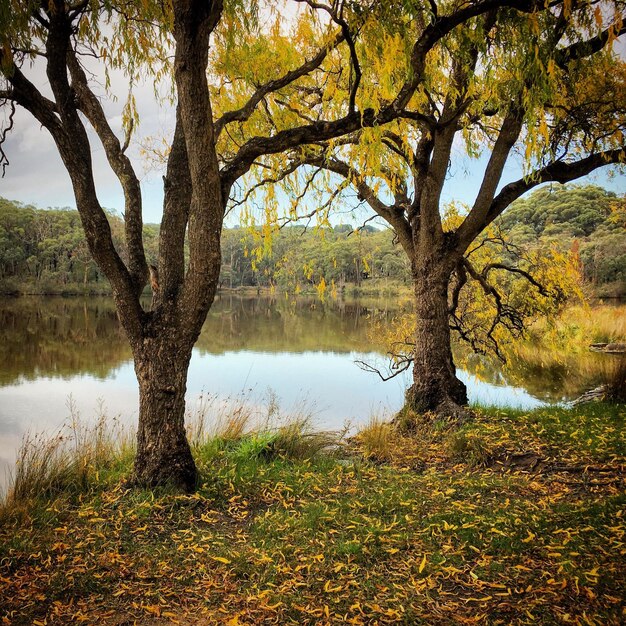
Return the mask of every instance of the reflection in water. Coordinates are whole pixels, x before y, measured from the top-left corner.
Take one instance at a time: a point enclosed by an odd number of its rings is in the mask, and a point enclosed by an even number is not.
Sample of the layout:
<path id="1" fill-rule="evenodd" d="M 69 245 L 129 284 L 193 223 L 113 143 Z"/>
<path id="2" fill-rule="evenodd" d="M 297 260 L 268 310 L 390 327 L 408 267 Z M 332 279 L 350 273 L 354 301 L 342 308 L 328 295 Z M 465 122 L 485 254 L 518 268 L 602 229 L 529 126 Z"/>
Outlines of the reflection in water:
<path id="1" fill-rule="evenodd" d="M 374 413 L 390 414 L 401 406 L 408 378 L 399 377 L 385 384 L 375 375 L 361 371 L 353 360 L 380 361 L 384 346 L 374 344 L 368 333 L 375 317 L 393 317 L 394 301 L 379 300 L 323 304 L 313 299 L 256 298 L 221 295 L 216 299 L 195 349 L 189 371 L 188 392 L 191 407 L 204 391 L 222 398 L 248 394 L 248 400 L 261 403 L 269 388 L 276 394 L 285 413 L 306 399 L 321 427 L 340 428 L 346 420 L 363 421 Z M 131 422 L 137 417 L 138 393 L 129 348 L 120 329 L 112 301 L 106 298 L 26 298 L 0 300 L 0 464 L 11 462 L 22 435 L 28 429 L 53 431 L 68 417 L 67 399 L 71 395 L 83 418 L 94 416 L 99 398 L 104 400 L 107 412 Z M 546 380 L 545 373 L 514 365 L 507 378 L 515 381 L 517 388 L 507 387 L 502 372 L 481 360 L 465 359 L 471 373 L 459 372 L 468 385 L 471 401 L 487 404 L 505 404 L 531 407 L 541 403 L 525 391 L 543 399 L 561 399 L 563 394 L 554 380 Z"/>
<path id="2" fill-rule="evenodd" d="M 112 371 L 123 362 L 131 358 L 131 352 L 118 323 L 113 301 L 107 298 L 92 298 L 88 300 L 69 298 L 24 297 L 0 300 L 0 326 L 2 337 L 0 344 L 0 386 L 20 381 L 35 380 L 43 376 L 70 377 L 80 373 L 103 379 L 111 375 Z"/>

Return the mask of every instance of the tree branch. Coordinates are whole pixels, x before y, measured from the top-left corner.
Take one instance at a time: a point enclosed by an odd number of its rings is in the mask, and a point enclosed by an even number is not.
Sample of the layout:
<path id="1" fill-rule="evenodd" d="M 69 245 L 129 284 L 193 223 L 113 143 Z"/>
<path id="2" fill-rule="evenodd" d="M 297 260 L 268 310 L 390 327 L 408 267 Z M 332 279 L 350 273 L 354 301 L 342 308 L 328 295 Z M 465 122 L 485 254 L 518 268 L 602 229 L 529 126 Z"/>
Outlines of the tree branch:
<path id="1" fill-rule="evenodd" d="M 537 185 L 547 182 L 557 182 L 564 184 L 588 174 L 602 166 L 626 162 L 626 148 L 619 148 L 594 154 L 578 161 L 569 163 L 560 161 L 554 162 L 531 173 L 526 177 L 506 185 L 494 199 L 483 221 L 481 230 L 485 228 L 505 210 L 512 202 Z"/>
<path id="2" fill-rule="evenodd" d="M 610 39 L 618 37 L 626 33 L 626 16 L 622 16 L 622 20 L 612 24 L 598 35 L 586 41 L 580 41 L 563 48 L 557 50 L 555 54 L 555 61 L 559 67 L 566 70 L 569 62 L 591 56 L 604 48 Z"/>
<path id="3" fill-rule="evenodd" d="M 221 262 L 220 237 L 227 195 L 223 196 L 220 179 L 207 74 L 209 38 L 221 15 L 222 1 L 182 0 L 173 4 L 175 50 L 174 75 L 178 96 L 181 125 L 184 137 L 192 191 L 188 222 L 189 264 L 182 288 L 179 303 L 179 314 L 185 317 L 186 339 L 192 343 L 196 340 L 217 286 Z"/>
<path id="4" fill-rule="evenodd" d="M 48 35 L 45 43 L 47 58 L 46 71 L 55 98 L 58 118 L 46 107 L 46 121 L 71 179 L 77 205 L 91 254 L 102 269 L 111 283 L 121 321 L 132 343 L 139 341 L 143 334 L 143 311 L 140 305 L 136 285 L 114 246 L 109 222 L 98 200 L 93 175 L 91 152 L 88 136 L 78 113 L 74 92 L 69 85 L 67 64 L 72 28 L 72 24 L 66 13 L 66 8 L 63 0 L 56 0 L 48 5 Z M 40 108 L 41 102 L 31 88 L 30 95 L 37 102 L 36 109 Z"/>
<path id="5" fill-rule="evenodd" d="M 443 16 L 435 15 L 433 20 L 424 30 L 414 45 L 411 54 L 412 75 L 406 80 L 390 107 L 395 111 L 396 117 L 404 110 L 424 76 L 427 54 L 438 42 L 455 28 L 473 18 L 486 13 L 507 7 L 526 13 L 545 10 L 550 7 L 542 1 L 538 0 L 478 0 L 448 15 Z"/>
<path id="6" fill-rule="evenodd" d="M 354 80 L 350 89 L 348 110 L 351 114 L 356 110 L 355 103 L 356 96 L 361 80 L 362 74 L 358 57 L 354 41 L 348 24 L 343 18 L 341 14 L 343 10 L 343 2 L 340 2 L 340 14 L 338 15 L 335 8 L 310 0 L 294 0 L 297 2 L 304 2 L 314 9 L 322 10 L 329 14 L 331 18 L 341 29 L 343 38 L 346 42 L 350 51 L 351 69 L 354 73 Z"/>
<path id="7" fill-rule="evenodd" d="M 413 357 L 409 354 L 395 355 L 397 354 L 388 354 L 392 360 L 390 368 L 392 372 L 390 375 L 386 376 L 377 368 L 362 360 L 355 360 L 355 364 L 361 369 L 367 372 L 376 374 L 385 382 L 392 379 L 401 374 L 410 368 L 413 362 Z"/>
<path id="8" fill-rule="evenodd" d="M 235 121 L 244 122 L 250 117 L 264 97 L 285 87 L 292 83 L 299 78 L 309 73 L 320 66 L 330 51 L 334 49 L 343 39 L 343 35 L 337 35 L 337 37 L 329 44 L 320 50 L 317 55 L 297 68 L 288 72 L 280 78 L 266 83 L 258 88 L 242 108 L 224 113 L 220 118 L 216 120 L 214 125 L 216 139 L 220 135 L 225 126 L 230 123 Z"/>
<path id="9" fill-rule="evenodd" d="M 135 285 L 137 294 L 141 294 L 147 282 L 148 270 L 143 243 L 142 198 L 140 184 L 129 158 L 125 154 L 119 140 L 111 128 L 99 101 L 90 88 L 85 74 L 73 50 L 68 50 L 67 62 L 72 80 L 72 87 L 78 99 L 79 107 L 91 124 L 103 145 L 108 162 L 119 181 L 123 190 L 125 202 L 125 233 L 129 256 L 129 271 Z"/>
<path id="10" fill-rule="evenodd" d="M 516 273 L 524 277 L 529 282 L 536 287 L 540 294 L 544 296 L 549 296 L 550 294 L 543 285 L 536 281 L 531 274 L 520 268 L 502 263 L 490 263 L 483 268 L 481 274 L 487 279 L 490 271 L 494 269 L 501 269 L 512 273 Z"/>
<path id="11" fill-rule="evenodd" d="M 167 168 L 164 180 L 164 197 L 163 214 L 159 236 L 159 248 L 160 290 L 156 305 L 174 301 L 184 280 L 184 248 L 185 236 L 192 196 L 192 184 L 180 109 L 178 104 L 176 112 L 176 123 L 174 135 L 167 163 Z"/>
<path id="12" fill-rule="evenodd" d="M 221 171 L 223 196 L 227 197 L 235 180 L 246 173 L 258 157 L 265 154 L 275 154 L 300 145 L 324 141 L 374 125 L 381 125 L 396 119 L 403 114 L 410 99 L 423 78 L 427 53 L 444 37 L 457 26 L 477 16 L 502 7 L 509 7 L 519 11 L 546 10 L 545 4 L 539 0 L 483 0 L 474 3 L 447 16 L 438 17 L 433 23 L 426 27 L 414 46 L 411 59 L 412 70 L 411 75 L 400 89 L 395 99 L 376 114 L 372 108 L 361 111 L 349 111 L 344 117 L 331 121 L 320 121 L 315 123 L 281 131 L 270 137 L 257 136 L 250 139 L 242 146 L 236 155 Z"/>
<path id="13" fill-rule="evenodd" d="M 511 150 L 521 132 L 523 121 L 523 117 L 520 111 L 512 108 L 508 113 L 503 122 L 485 171 L 480 189 L 471 210 L 457 230 L 457 250 L 461 255 L 484 228 L 483 223 L 492 203 L 505 166 Z"/>
<path id="14" fill-rule="evenodd" d="M 414 252 L 409 224 L 404 216 L 404 207 L 388 206 L 380 200 L 374 191 L 366 182 L 359 172 L 346 163 L 336 158 L 329 158 L 321 155 L 316 157 L 305 157 L 304 159 L 307 164 L 318 166 L 340 175 L 355 187 L 361 199 L 365 200 L 374 211 L 394 228 L 402 246 L 409 258 L 413 258 Z"/>

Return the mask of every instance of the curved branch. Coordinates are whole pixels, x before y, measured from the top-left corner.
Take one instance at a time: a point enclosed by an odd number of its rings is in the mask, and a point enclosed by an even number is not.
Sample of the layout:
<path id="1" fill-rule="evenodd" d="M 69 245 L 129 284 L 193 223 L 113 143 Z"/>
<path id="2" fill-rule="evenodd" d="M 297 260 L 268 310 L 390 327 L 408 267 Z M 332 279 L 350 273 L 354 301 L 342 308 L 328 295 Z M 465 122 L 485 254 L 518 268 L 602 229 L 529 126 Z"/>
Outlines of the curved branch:
<path id="1" fill-rule="evenodd" d="M 317 55 L 297 68 L 288 72 L 280 78 L 266 83 L 260 86 L 242 108 L 225 113 L 215 121 L 214 126 L 215 138 L 219 137 L 225 126 L 230 123 L 236 121 L 242 122 L 247 120 L 255 110 L 258 104 L 262 101 L 264 97 L 285 87 L 292 83 L 299 78 L 307 74 L 320 66 L 330 51 L 334 49 L 343 39 L 343 35 L 339 35 L 329 44 L 320 50 Z"/>
<path id="2" fill-rule="evenodd" d="M 336 158 L 328 158 L 323 156 L 313 157 L 304 157 L 306 164 L 322 167 L 341 176 L 352 183 L 356 189 L 361 199 L 365 200 L 372 209 L 392 226 L 397 234 L 403 248 L 411 259 L 414 255 L 410 227 L 404 215 L 404 208 L 395 205 L 389 206 L 382 202 L 360 174 L 352 167 L 346 163 Z"/>
<path id="3" fill-rule="evenodd" d="M 557 182 L 564 184 L 593 172 L 597 168 L 608 165 L 626 162 L 626 148 L 619 148 L 594 154 L 575 162 L 554 162 L 529 174 L 528 176 L 506 185 L 494 199 L 484 219 L 480 225 L 479 232 L 489 225 L 496 218 L 515 200 L 538 185 L 547 182 Z"/>
<path id="4" fill-rule="evenodd" d="M 458 252 L 464 252 L 471 243 L 484 228 L 483 223 L 492 203 L 505 166 L 511 150 L 518 138 L 522 128 L 523 116 L 519 110 L 513 108 L 507 115 L 503 122 L 488 162 L 478 194 L 471 210 L 457 230 L 457 248 Z"/>
<path id="5" fill-rule="evenodd" d="M 55 99 L 58 116 L 45 105 L 45 125 L 52 135 L 71 180 L 77 206 L 90 252 L 111 283 L 121 321 L 131 341 L 139 341 L 143 333 L 143 311 L 140 304 L 136 284 L 114 246 L 109 221 L 98 200 L 93 173 L 90 143 L 84 126 L 79 115 L 74 93 L 69 83 L 67 65 L 72 24 L 66 13 L 65 3 L 59 0 L 49 5 L 48 18 L 49 22 L 48 35 L 45 42 L 47 58 L 46 71 Z M 23 81 L 14 82 L 19 73 L 15 72 L 9 80 L 16 89 L 18 84 L 25 86 L 28 91 L 25 98 L 37 112 L 41 113 L 42 102 L 36 89 Z"/>
<path id="6" fill-rule="evenodd" d="M 622 16 L 622 20 L 612 24 L 598 35 L 588 40 L 577 42 L 566 47 L 557 50 L 555 54 L 555 61 L 561 69 L 566 70 L 567 66 L 570 61 L 589 57 L 603 49 L 609 41 L 626 33 L 626 16 Z"/>
<path id="7" fill-rule="evenodd" d="M 367 372 L 376 374 L 385 382 L 392 379 L 401 374 L 410 368 L 413 362 L 413 357 L 407 354 L 401 356 L 401 360 L 397 361 L 394 360 L 389 368 L 394 371 L 389 376 L 385 376 L 379 369 L 362 360 L 355 360 L 354 363 L 361 369 Z M 394 358 L 399 355 L 390 354 L 389 357 Z"/>
<path id="8" fill-rule="evenodd" d="M 16 111 L 15 102 L 10 98 L 4 98 L 9 100 L 10 104 L 10 111 L 7 124 L 0 132 L 0 166 L 2 169 L 2 177 L 4 177 L 6 172 L 6 168 L 10 163 L 9 159 L 4 151 L 4 146 L 8 133 L 13 129 L 14 123 L 14 116 Z M 2 93 L 0 93 L 0 98 L 2 98 Z"/>
<path id="9" fill-rule="evenodd" d="M 125 202 L 125 231 L 129 257 L 129 271 L 135 285 L 137 294 L 141 293 L 147 281 L 148 270 L 143 243 L 142 200 L 140 184 L 129 158 L 124 153 L 130 137 L 130 133 L 123 147 L 110 126 L 100 103 L 90 88 L 85 74 L 79 63 L 74 51 L 70 50 L 67 55 L 67 62 L 72 80 L 72 87 L 77 97 L 79 107 L 91 124 L 103 145 L 108 162 L 119 181 L 123 190 Z"/>
<path id="10" fill-rule="evenodd" d="M 518 274 L 522 276 L 530 283 L 535 286 L 541 295 L 545 296 L 549 296 L 550 294 L 545 287 L 538 282 L 531 274 L 520 268 L 502 263 L 490 263 L 483 268 L 481 274 L 487 279 L 489 272 L 493 269 L 499 269 Z"/>
<path id="11" fill-rule="evenodd" d="M 400 117 L 405 111 L 407 105 L 423 78 L 427 54 L 437 43 L 457 26 L 475 17 L 502 7 L 509 7 L 522 12 L 529 12 L 535 10 L 546 10 L 545 2 L 538 0 L 525 0 L 521 2 L 513 0 L 483 0 L 474 3 L 447 16 L 438 17 L 425 29 L 414 45 L 411 58 L 411 75 L 400 89 L 395 99 L 390 103 L 382 108 L 378 114 L 372 109 L 361 111 L 349 111 L 344 117 L 331 121 L 319 121 L 315 123 L 281 131 L 270 137 L 262 136 L 253 137 L 242 146 L 234 158 L 221 171 L 222 187 L 224 198 L 228 196 L 234 181 L 247 172 L 258 157 L 265 154 L 274 154 L 301 145 L 324 141 L 368 127 L 384 124 Z"/>
<path id="12" fill-rule="evenodd" d="M 524 13 L 547 10 L 550 5 L 540 0 L 524 0 L 520 1 L 510 0 L 479 0 L 449 15 L 441 16 L 433 14 L 433 20 L 424 30 L 414 45 L 411 54 L 411 60 L 412 74 L 403 85 L 395 99 L 390 106 L 398 116 L 406 107 L 418 86 L 423 79 L 426 63 L 426 57 L 428 53 L 438 42 L 455 28 L 473 18 L 498 9 L 508 7 Z"/>
<path id="13" fill-rule="evenodd" d="M 361 81 L 362 74 L 358 57 L 354 41 L 351 34 L 349 26 L 342 16 L 343 8 L 343 3 L 342 1 L 339 16 L 334 8 L 311 0 L 295 0 L 296 2 L 308 4 L 311 8 L 325 11 L 331 18 L 342 30 L 342 36 L 349 48 L 352 67 L 351 70 L 354 71 L 355 78 L 350 90 L 349 99 L 349 112 L 354 112 L 356 95 Z"/>
<path id="14" fill-rule="evenodd" d="M 375 121 L 374 110 L 368 109 L 362 113 L 358 112 L 352 113 L 333 121 L 320 121 L 310 124 L 281 131 L 270 137 L 257 136 L 250 139 L 241 147 L 232 161 L 222 168 L 221 173 L 223 195 L 227 197 L 233 183 L 248 171 L 256 159 L 261 155 L 274 154 L 307 144 L 317 143 L 359 130 L 365 126 L 372 126 Z"/>

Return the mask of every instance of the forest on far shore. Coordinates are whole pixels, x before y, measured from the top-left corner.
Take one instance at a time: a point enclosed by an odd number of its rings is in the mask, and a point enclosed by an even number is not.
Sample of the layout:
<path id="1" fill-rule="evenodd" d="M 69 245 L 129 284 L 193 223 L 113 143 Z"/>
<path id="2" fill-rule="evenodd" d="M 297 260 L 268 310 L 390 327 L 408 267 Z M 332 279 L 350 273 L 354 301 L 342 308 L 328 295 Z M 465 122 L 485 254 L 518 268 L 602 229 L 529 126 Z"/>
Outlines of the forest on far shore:
<path id="1" fill-rule="evenodd" d="M 351 225 L 312 227 L 293 225 L 272 232 L 271 241 L 264 240 L 262 229 L 243 227 L 225 228 L 222 234 L 222 265 L 220 284 L 221 288 L 272 287 L 291 292 L 309 291 L 322 284 L 340 289 L 346 286 L 359 287 L 371 279 L 379 279 L 379 289 L 410 283 L 410 270 L 407 258 L 389 230 L 367 225 L 355 230 Z M 559 185 L 542 188 L 514 203 L 496 222 L 496 232 L 510 244 L 528 249 L 557 247 L 563 252 L 578 255 L 583 279 L 590 295 L 597 297 L 626 297 L 626 200 L 598 186 Z M 65 208 L 41 209 L 0 198 L 0 294 L 28 294 L 110 293 L 108 282 L 91 258 L 77 211 Z M 157 263 L 159 224 L 146 224 L 143 229 L 146 253 L 150 263 Z M 116 246 L 125 258 L 123 218 L 111 210 L 108 215 Z"/>

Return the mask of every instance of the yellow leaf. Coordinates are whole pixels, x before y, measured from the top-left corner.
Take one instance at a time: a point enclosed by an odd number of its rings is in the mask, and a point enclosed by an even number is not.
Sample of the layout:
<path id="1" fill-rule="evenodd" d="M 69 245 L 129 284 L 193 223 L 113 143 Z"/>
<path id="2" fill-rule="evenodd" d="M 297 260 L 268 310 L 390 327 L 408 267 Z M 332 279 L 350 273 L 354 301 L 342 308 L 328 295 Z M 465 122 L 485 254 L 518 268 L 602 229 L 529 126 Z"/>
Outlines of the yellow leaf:
<path id="1" fill-rule="evenodd" d="M 211 556 L 212 559 L 221 563 L 228 564 L 232 563 L 231 562 L 229 559 L 222 557 Z"/>
<path id="2" fill-rule="evenodd" d="M 334 587 L 331 586 L 331 581 L 329 580 L 325 583 L 324 587 L 324 591 L 327 593 L 335 593 L 333 592 L 341 591 L 343 587 L 341 585 Z"/>
<path id="3" fill-rule="evenodd" d="M 528 531 L 528 536 L 524 539 L 521 541 L 524 543 L 529 543 L 535 539 L 536 535 L 530 531 Z"/>
<path id="4" fill-rule="evenodd" d="M 427 561 L 427 558 L 425 553 L 420 564 L 418 572 L 421 573 L 424 569 L 426 565 Z"/>

